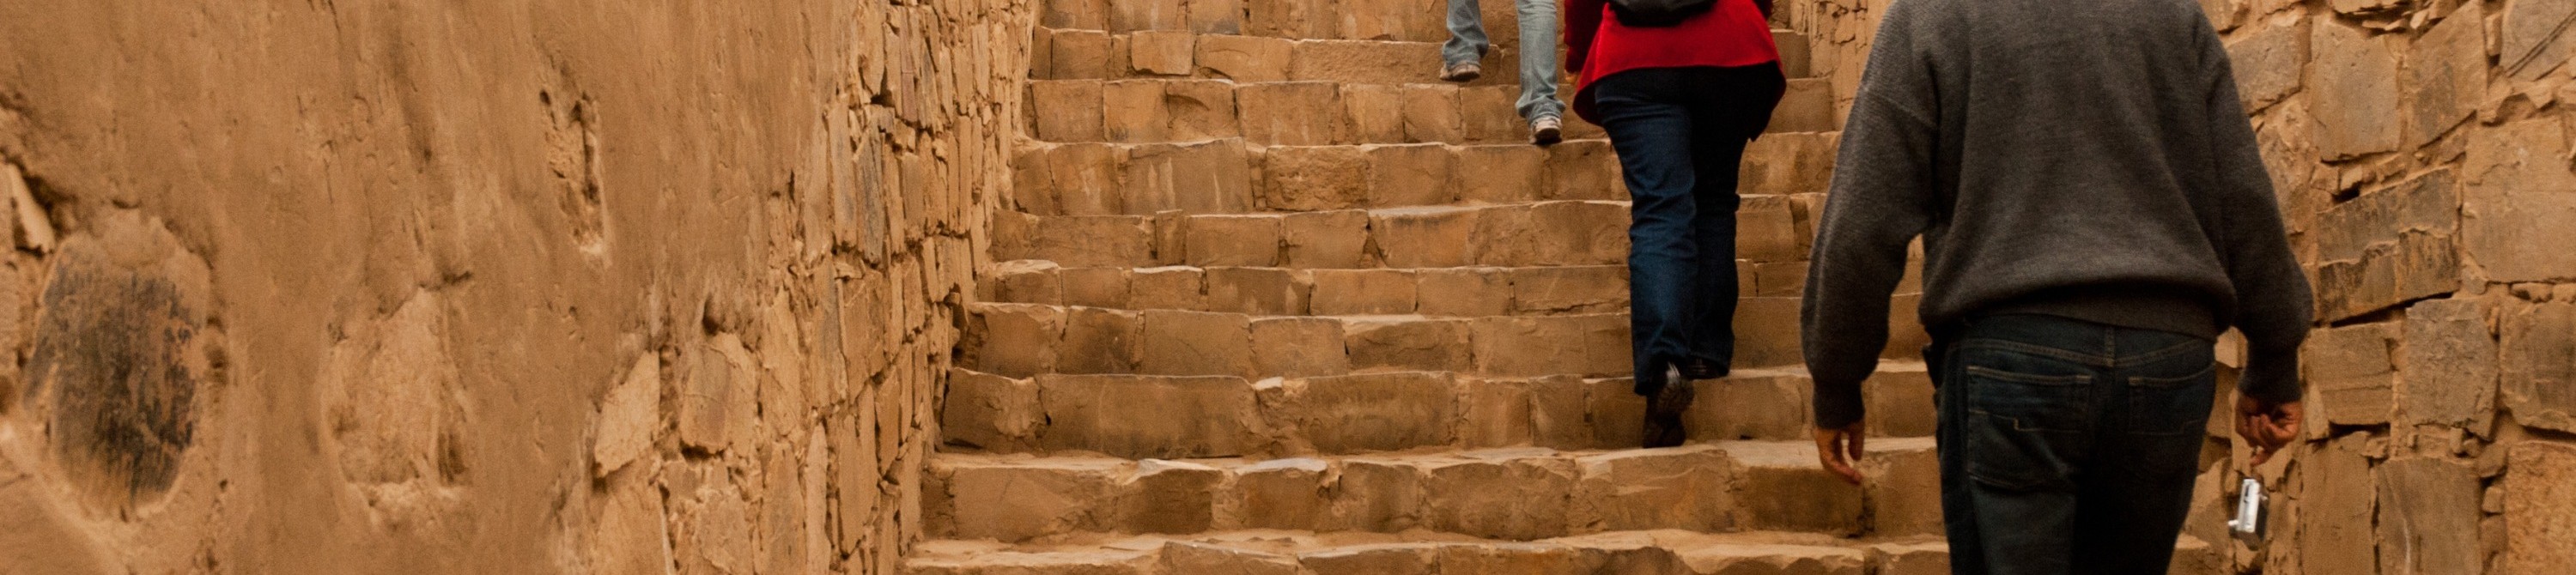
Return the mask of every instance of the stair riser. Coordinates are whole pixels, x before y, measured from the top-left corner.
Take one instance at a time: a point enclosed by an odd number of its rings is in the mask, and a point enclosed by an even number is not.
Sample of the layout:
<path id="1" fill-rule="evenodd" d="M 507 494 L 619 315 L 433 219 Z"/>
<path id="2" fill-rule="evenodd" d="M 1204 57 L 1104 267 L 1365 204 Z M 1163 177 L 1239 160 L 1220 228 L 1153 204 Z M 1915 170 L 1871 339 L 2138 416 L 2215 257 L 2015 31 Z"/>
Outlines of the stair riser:
<path id="1" fill-rule="evenodd" d="M 1296 212 L 1575 200 L 1629 200 L 1615 154 L 1605 140 L 1573 140 L 1555 146 L 1406 144 L 1396 145 L 1259 147 L 1225 139 L 1185 144 L 1036 144 L 1021 151 L 1014 159 L 1014 210 L 1037 216 L 1149 215 L 1173 209 L 1189 213 Z M 1833 133 L 1788 133 L 1769 136 L 1750 144 L 1740 166 L 1739 192 L 1754 197 L 1821 192 L 1829 180 L 1836 141 Z"/>
<path id="2" fill-rule="evenodd" d="M 1043 376 L 1019 380 L 961 370 L 952 373 L 941 423 L 948 450 L 996 453 L 1093 452 L 1128 458 L 1274 457 L 1447 447 L 1472 449 L 1527 445 L 1563 449 L 1620 449 L 1640 446 L 1644 402 L 1625 379 L 1582 379 L 1568 376 L 1519 379 L 1460 378 L 1444 374 L 1394 373 L 1287 380 L 1258 386 L 1232 377 Z M 1747 375 L 1695 382 L 1700 396 L 1684 417 L 1692 441 L 1805 440 L 1809 432 L 1808 379 L 1793 374 Z M 1931 387 L 1920 371 L 1898 371 L 1875 377 L 1864 392 L 1872 408 L 1870 432 L 1877 437 L 1926 437 L 1932 433 Z"/>
<path id="3" fill-rule="evenodd" d="M 1616 312 L 1628 309 L 1629 289 L 1624 266 L 1584 266 L 1529 268 L 1326 269 L 1196 267 L 1063 269 L 1049 266 L 999 271 L 980 285 L 980 300 L 998 303 L 1030 303 L 1140 310 L 1151 309 L 1293 316 L 1312 315 L 1420 315 L 1446 317 L 1569 315 Z M 1758 267 L 1748 263 L 1742 266 L 1749 273 Z"/>
<path id="4" fill-rule="evenodd" d="M 1032 35 L 1030 77 L 1042 80 L 1157 78 L 1229 79 L 1240 82 L 1308 80 L 1350 83 L 1428 83 L 1443 63 L 1439 49 L 1447 34 L 1415 40 L 1364 36 L 1348 39 L 1297 39 L 1222 33 L 1208 34 L 1179 30 L 1139 30 L 1127 32 L 1040 27 Z M 1516 45 L 1493 48 L 1482 60 L 1482 74 L 1468 85 L 1517 87 L 1520 53 Z M 1811 78 L 1809 43 L 1802 34 L 1785 30 L 1771 32 L 1782 57 L 1784 75 L 1793 78 Z M 1575 74 L 1559 73 L 1560 99 L 1572 96 Z"/>
<path id="5" fill-rule="evenodd" d="M 961 367 L 1017 378 L 1049 373 L 1231 376 L 1254 380 L 1269 377 L 1307 377 L 1395 371 L 1448 372 L 1474 376 L 1521 377 L 1564 375 L 1623 378 L 1633 371 L 1627 314 L 1437 318 L 1414 316 L 1256 316 L 1226 313 L 1148 310 L 1139 312 L 1107 309 L 1019 304 L 971 304 Z M 1800 365 L 1797 297 L 1752 297 L 1739 300 L 1735 318 L 1736 368 Z M 1906 337 L 1887 347 L 1885 356 L 1895 359 L 1919 358 L 1919 348 Z M 1892 322 L 1910 322 L 1910 308 L 1896 312 Z"/>
<path id="6" fill-rule="evenodd" d="M 1346 84 L 1326 81 L 1240 82 L 1213 79 L 1131 79 L 1123 80 L 1032 80 L 1026 88 L 1025 132 L 1040 141 L 1063 143 L 1105 142 L 1124 143 L 1182 142 L 1237 137 L 1261 145 L 1306 146 L 1409 143 L 1498 144 L 1529 142 L 1528 126 L 1514 106 L 1519 91 L 1511 86 L 1458 86 L 1447 84 Z M 1819 79 L 1794 79 L 1776 108 L 1766 133 L 1828 132 L 1840 129 L 1830 85 Z M 1569 116 L 1572 137 L 1598 138 L 1604 132 Z"/>
<path id="7" fill-rule="evenodd" d="M 1893 478 L 1856 488 L 1825 474 L 1811 460 L 1755 464 L 1733 461 L 1715 447 L 1702 446 L 1586 456 L 1552 455 L 1483 459 L 1463 457 L 1324 460 L 1275 460 L 1265 465 L 1148 463 L 1150 473 L 1126 465 L 1077 467 L 943 459 L 934 464 L 925 497 L 931 536 L 1012 541 L 1083 532 L 1184 533 L 1232 529 L 1398 532 L 1416 528 L 1497 539 L 1530 540 L 1615 530 L 1682 529 L 1695 531 L 1780 530 L 1837 534 L 1915 534 L 1938 524 L 1938 508 L 1917 506 L 1864 510 L 1874 500 L 1937 500 L 1937 480 L 1910 479 L 1938 473 L 1932 458 L 1883 455 L 1870 459 L 1871 473 Z M 1898 494 L 1892 490 L 1927 488 L 1930 494 Z"/>
<path id="8" fill-rule="evenodd" d="M 1082 555 L 1030 553 L 963 561 L 916 560 L 907 566 L 909 572 L 924 575 L 1195 575 L 1212 574 L 1245 575 L 1725 575 L 1751 573 L 1786 575 L 1933 575 L 1929 566 L 1942 566 L 1938 573 L 1947 573 L 1945 551 L 1921 551 L 1899 556 L 1872 551 L 1819 547 L 1748 546 L 1677 550 L 1651 546 L 1627 548 L 1574 546 L 1547 544 L 1430 543 L 1378 545 L 1300 554 L 1281 554 L 1173 541 L 1156 550 L 1101 553 Z"/>
<path id="9" fill-rule="evenodd" d="M 1626 202 L 1558 201 L 1492 206 L 1367 211 L 1345 210 L 1287 214 L 1193 215 L 1173 212 L 1158 216 L 1034 216 L 1012 213 L 996 214 L 991 252 L 995 261 L 1046 260 L 1064 267 L 1277 267 L 1319 269 L 1586 266 L 1625 264 L 1628 254 L 1629 207 Z M 1800 225 L 1821 199 L 1808 196 L 1747 196 L 1738 212 L 1737 258 L 1759 264 L 1784 264 L 1804 261 L 1812 236 L 1811 225 Z"/>

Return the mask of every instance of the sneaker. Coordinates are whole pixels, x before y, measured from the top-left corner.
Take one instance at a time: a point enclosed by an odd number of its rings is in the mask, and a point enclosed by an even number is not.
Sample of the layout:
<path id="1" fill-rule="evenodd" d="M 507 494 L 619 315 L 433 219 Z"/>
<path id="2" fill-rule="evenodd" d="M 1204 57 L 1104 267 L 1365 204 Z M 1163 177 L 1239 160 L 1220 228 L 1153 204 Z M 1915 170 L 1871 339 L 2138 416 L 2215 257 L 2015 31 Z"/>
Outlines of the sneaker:
<path id="1" fill-rule="evenodd" d="M 1552 145 L 1562 141 L 1561 128 L 1562 122 L 1559 117 L 1551 116 L 1543 116 L 1530 122 L 1534 144 L 1540 146 Z"/>
<path id="2" fill-rule="evenodd" d="M 1682 415 L 1686 413 L 1695 397 L 1695 386 L 1692 381 L 1684 376 L 1678 367 L 1667 367 L 1665 384 L 1654 395 L 1649 396 L 1644 425 L 1644 448 L 1672 447 L 1680 445 L 1688 438 L 1682 422 Z"/>
<path id="3" fill-rule="evenodd" d="M 1473 81 L 1481 77 L 1481 65 L 1476 62 L 1461 62 L 1446 65 L 1438 75 L 1441 80 L 1461 83 Z"/>

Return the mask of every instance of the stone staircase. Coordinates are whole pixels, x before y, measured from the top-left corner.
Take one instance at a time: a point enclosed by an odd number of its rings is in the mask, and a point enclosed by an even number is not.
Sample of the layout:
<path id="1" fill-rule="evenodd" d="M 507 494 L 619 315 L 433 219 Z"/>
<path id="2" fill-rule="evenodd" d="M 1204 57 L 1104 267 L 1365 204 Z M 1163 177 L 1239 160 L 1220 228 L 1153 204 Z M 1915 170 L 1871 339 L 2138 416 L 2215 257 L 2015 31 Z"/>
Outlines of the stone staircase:
<path id="1" fill-rule="evenodd" d="M 1616 160 L 1598 128 L 1571 118 L 1566 143 L 1534 148 L 1515 112 L 1510 3 L 1486 1 L 1488 31 L 1504 45 L 1486 59 L 1487 78 L 1463 86 L 1436 82 L 1441 3 L 1391 0 L 1047 0 L 1035 31 L 1025 144 L 1015 161 L 1014 211 L 997 215 L 990 255 L 999 265 L 982 283 L 939 417 L 944 445 L 931 459 L 923 502 L 928 536 L 907 561 L 914 573 L 1194 574 L 1199 573 L 1672 573 L 1909 574 L 1945 572 L 1929 386 L 1911 340 L 1894 342 L 1872 383 L 1868 482 L 1853 487 L 1819 470 L 1809 435 L 1808 381 L 1798 362 L 1797 299 L 1839 125 L 1825 79 L 1796 78 L 1770 129 L 1744 157 L 1738 364 L 1732 377 L 1700 382 L 1685 447 L 1639 450 L 1643 401 L 1631 393 L 1625 268 L 1627 203 Z M 1804 39 L 1775 29 L 1794 76 L 1804 76 Z M 1897 334 L 1918 333 L 1908 292 L 1891 320 Z"/>

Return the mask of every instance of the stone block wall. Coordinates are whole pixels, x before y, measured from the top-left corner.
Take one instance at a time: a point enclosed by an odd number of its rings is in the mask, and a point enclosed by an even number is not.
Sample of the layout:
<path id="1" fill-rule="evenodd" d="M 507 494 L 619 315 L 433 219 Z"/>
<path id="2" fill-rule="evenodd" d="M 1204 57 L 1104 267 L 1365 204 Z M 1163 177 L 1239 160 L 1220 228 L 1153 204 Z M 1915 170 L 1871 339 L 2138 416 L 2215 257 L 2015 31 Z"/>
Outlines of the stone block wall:
<path id="1" fill-rule="evenodd" d="M 2575 0 L 2202 0 L 2201 5 L 2228 42 L 2244 105 L 2253 118 L 2294 242 L 2316 288 L 2318 325 L 2306 347 L 2308 441 L 2255 472 L 2279 498 L 2281 524 L 2261 549 L 2238 544 L 2214 570 L 2276 574 L 2565 573 L 2576 560 L 2576 447 L 2576 151 L 2570 141 L 2576 127 Z M 1886 0 L 1803 0 L 1783 5 L 1791 24 L 1813 38 L 1812 66 L 1836 79 L 1846 108 Z M 2224 424 L 2213 424 L 2211 454 L 2189 531 L 2218 542 L 2245 453 Z"/>
<path id="2" fill-rule="evenodd" d="M 521 3 L 0 3 L 0 573 L 891 573 L 919 531 L 923 457 L 937 439 L 935 412 L 995 203 L 1005 194 L 1033 13 L 1025 1 L 610 3 L 565 0 Z"/>

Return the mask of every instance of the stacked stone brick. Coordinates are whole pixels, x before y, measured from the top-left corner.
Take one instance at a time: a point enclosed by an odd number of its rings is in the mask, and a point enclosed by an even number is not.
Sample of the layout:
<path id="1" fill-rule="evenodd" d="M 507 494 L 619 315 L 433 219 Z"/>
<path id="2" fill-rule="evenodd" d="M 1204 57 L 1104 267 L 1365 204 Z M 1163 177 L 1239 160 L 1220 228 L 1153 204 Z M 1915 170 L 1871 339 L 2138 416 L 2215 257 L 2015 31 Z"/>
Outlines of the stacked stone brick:
<path id="1" fill-rule="evenodd" d="M 1534 148 L 1512 108 L 1511 44 L 1487 60 L 1499 75 L 1464 86 L 1434 81 L 1441 30 L 1437 2 L 1053 1 L 1041 6 L 1028 91 L 1028 121 L 1007 210 L 995 216 L 990 258 L 941 409 L 941 452 L 930 457 L 929 541 L 908 563 L 919 573 L 1709 573 L 1782 568 L 1791 573 L 1938 572 L 1942 561 L 1928 388 L 1911 341 L 1890 344 L 1891 362 L 1870 390 L 1876 435 L 1867 486 L 1847 486 L 1818 469 L 1808 436 L 1807 379 L 1797 364 L 1796 302 L 1839 122 L 1826 80 L 1806 77 L 1802 37 L 1779 31 L 1796 80 L 1773 125 L 1744 160 L 1739 359 L 1734 377 L 1701 382 L 1687 447 L 1639 450 L 1643 402 L 1629 391 L 1625 199 L 1616 160 L 1597 127 L 1576 123 L 1563 145 Z M 1493 1 L 1486 14 L 1497 38 L 1511 38 L 1509 5 Z"/>

